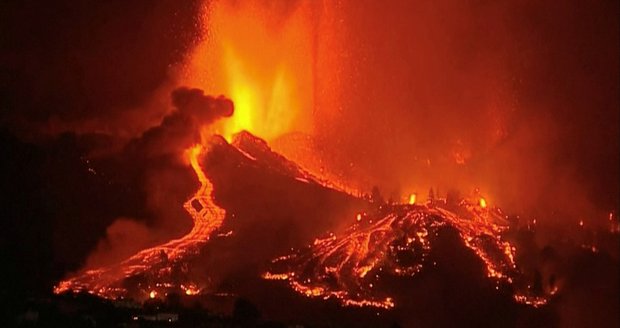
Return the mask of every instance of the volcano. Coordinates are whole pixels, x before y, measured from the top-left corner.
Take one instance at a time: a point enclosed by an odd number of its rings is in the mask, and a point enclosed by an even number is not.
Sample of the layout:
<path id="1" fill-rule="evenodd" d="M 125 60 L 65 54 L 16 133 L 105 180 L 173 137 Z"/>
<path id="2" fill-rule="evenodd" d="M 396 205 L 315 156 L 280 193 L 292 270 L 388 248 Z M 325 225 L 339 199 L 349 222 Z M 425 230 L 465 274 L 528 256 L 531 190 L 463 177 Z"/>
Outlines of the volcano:
<path id="1" fill-rule="evenodd" d="M 336 301 L 342 306 L 390 309 L 412 296 L 398 291 L 398 285 L 436 267 L 449 266 L 458 276 L 465 272 L 480 269 L 480 277 L 488 277 L 487 282 L 476 280 L 482 291 L 493 286 L 499 297 L 512 294 L 512 301 L 536 307 L 543 306 L 557 289 L 554 285 L 547 290 L 531 290 L 515 261 L 516 248 L 505 240 L 505 234 L 510 228 L 510 222 L 500 209 L 488 207 L 482 202 L 453 198 L 433 198 L 425 204 L 409 204 L 387 203 L 369 196 L 358 197 L 331 188 L 319 178 L 271 149 L 265 141 L 245 131 L 235 135 L 231 144 L 216 134 L 203 146 L 194 146 L 189 151 L 190 163 L 200 183 L 198 190 L 185 202 L 185 208 L 195 224 L 188 234 L 159 246 L 146 249 L 117 264 L 94 270 L 88 270 L 58 284 L 55 293 L 83 291 L 110 299 L 128 298 L 142 300 L 176 294 L 193 295 L 252 295 L 265 302 L 259 290 L 271 284 L 270 280 L 285 280 L 291 288 L 289 292 L 281 288 L 279 293 L 297 293 L 301 296 Z M 455 266 L 461 260 L 449 258 L 461 252 L 473 261 Z"/>
<path id="2" fill-rule="evenodd" d="M 2 2 L 0 70 L 1 222 L 2 277 L 0 326 L 154 326 L 455 327 L 618 327 L 620 259 L 619 117 L 618 2 L 459 1 L 259 0 L 124 1 L 81 4 L 64 0 L 57 3 Z"/>
<path id="3" fill-rule="evenodd" d="M 282 241 L 272 249 L 263 246 L 259 249 L 266 254 L 253 253 L 259 261 L 298 244 L 302 235 L 311 236 L 333 227 L 326 212 L 341 209 L 364 201 L 324 186 L 321 181 L 297 165 L 271 150 L 265 142 L 245 131 L 236 135 L 231 145 L 219 136 L 214 136 L 206 147 L 207 151 L 203 151 L 203 146 L 192 147 L 188 152 L 191 166 L 194 170 L 200 185 L 194 195 L 183 204 L 194 224 L 192 230 L 182 237 L 161 245 L 143 250 L 120 263 L 99 269 L 88 270 L 58 284 L 55 289 L 56 294 L 68 291 L 84 291 L 106 298 L 130 298 L 144 299 L 173 292 L 178 292 L 189 295 L 199 293 L 205 282 L 197 283 L 188 278 L 193 275 L 189 263 L 197 257 L 210 239 L 232 237 L 265 245 L 275 238 L 272 232 L 283 232 L 280 238 L 287 236 L 289 243 Z M 270 208 L 263 216 L 252 213 L 256 208 Z M 312 210 L 324 205 L 325 212 Z M 238 217 L 251 219 L 239 223 Z M 259 233 L 252 227 L 258 227 L 264 233 Z M 313 224 L 301 224 L 305 221 Z"/>

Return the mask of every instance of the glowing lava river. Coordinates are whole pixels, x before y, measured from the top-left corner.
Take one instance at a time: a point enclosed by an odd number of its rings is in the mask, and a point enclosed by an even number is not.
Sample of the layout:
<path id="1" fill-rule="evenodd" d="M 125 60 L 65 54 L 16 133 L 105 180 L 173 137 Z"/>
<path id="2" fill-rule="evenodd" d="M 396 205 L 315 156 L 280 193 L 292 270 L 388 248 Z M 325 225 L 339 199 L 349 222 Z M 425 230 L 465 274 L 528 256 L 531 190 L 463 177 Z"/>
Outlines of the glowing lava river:
<path id="1" fill-rule="evenodd" d="M 450 205 L 444 200 L 435 200 L 423 205 L 382 205 L 376 214 L 358 214 L 350 227 L 338 235 L 331 233 L 325 238 L 317 239 L 305 249 L 275 259 L 272 263 L 272 270 L 263 274 L 263 279 L 287 281 L 292 289 L 304 296 L 338 300 L 343 306 L 368 306 L 387 309 L 395 306 L 395 300 L 385 292 L 385 281 L 393 277 L 412 277 L 428 266 L 438 266 L 432 255 L 441 233 L 441 229 L 447 228 L 456 231 L 463 245 L 472 251 L 485 267 L 487 277 L 495 281 L 497 290 L 503 282 L 514 290 L 513 298 L 516 302 L 538 307 L 546 304 L 550 295 L 537 295 L 529 291 L 514 260 L 516 248 L 501 238 L 502 233 L 510 227 L 499 209 L 462 200 L 459 204 Z"/>
<path id="2" fill-rule="evenodd" d="M 343 306 L 370 307 L 388 309 L 393 308 L 397 302 L 389 288 L 390 282 L 401 277 L 412 277 L 430 268 L 443 265 L 436 255 L 446 231 L 453 231 L 457 241 L 449 247 L 465 247 L 480 263 L 495 290 L 510 290 L 515 302 L 538 307 L 544 305 L 557 290 L 531 291 L 529 283 L 517 266 L 515 259 L 516 248 L 503 237 L 511 225 L 499 208 L 490 206 L 482 199 L 477 202 L 462 200 L 458 202 L 432 198 L 425 204 L 418 204 L 410 199 L 410 204 L 389 204 L 371 201 L 376 210 L 356 214 L 350 226 L 337 234 L 332 233 L 291 254 L 282 256 L 272 261 L 270 269 L 262 274 L 262 278 L 268 280 L 284 280 L 296 292 L 304 296 L 325 299 L 335 299 Z M 188 295 L 200 294 L 205 291 L 188 274 L 190 261 L 208 241 L 212 233 L 222 226 L 227 212 L 213 202 L 213 185 L 201 168 L 199 158 L 206 150 L 201 144 L 187 149 L 186 154 L 201 186 L 183 206 L 193 219 L 194 226 L 187 235 L 158 246 L 146 249 L 115 265 L 94 270 L 88 270 L 58 284 L 55 288 L 54 293 L 83 291 L 110 299 L 130 297 L 136 299 L 154 298 L 173 292 L 182 292 Z M 265 142 L 246 133 L 241 133 L 230 146 L 251 162 L 262 161 L 292 179 L 310 185 L 314 180 L 302 169 L 282 156 L 272 153 Z M 449 266 L 458 263 L 460 259 L 451 257 Z M 260 160 L 247 153 L 243 149 L 259 156 Z"/>
<path id="3" fill-rule="evenodd" d="M 136 287 L 135 292 L 143 298 L 154 297 L 163 290 L 177 288 L 189 295 L 200 292 L 198 286 L 190 282 L 176 285 L 171 276 L 176 265 L 182 265 L 190 256 L 198 253 L 200 246 L 207 242 L 211 233 L 221 226 L 226 214 L 225 210 L 213 203 L 213 186 L 201 168 L 199 161 L 199 157 L 205 150 L 202 145 L 196 145 L 185 151 L 200 183 L 200 187 L 192 197 L 184 203 L 184 207 L 193 220 L 193 228 L 189 233 L 182 237 L 158 246 L 146 249 L 117 264 L 94 270 L 88 270 L 74 277 L 60 282 L 53 290 L 57 294 L 69 291 L 77 292 L 84 291 L 106 298 L 112 299 L 126 297 L 129 293 L 126 280 L 133 277 L 144 275 L 146 279 Z"/>

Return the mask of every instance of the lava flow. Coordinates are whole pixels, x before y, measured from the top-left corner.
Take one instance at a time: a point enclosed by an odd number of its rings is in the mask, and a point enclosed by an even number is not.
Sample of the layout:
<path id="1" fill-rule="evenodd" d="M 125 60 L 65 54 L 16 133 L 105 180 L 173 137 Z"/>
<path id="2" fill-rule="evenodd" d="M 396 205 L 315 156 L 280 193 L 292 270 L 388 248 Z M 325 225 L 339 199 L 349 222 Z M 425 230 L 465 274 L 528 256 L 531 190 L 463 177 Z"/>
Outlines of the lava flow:
<path id="1" fill-rule="evenodd" d="M 225 210 L 217 206 L 213 201 L 213 186 L 201 168 L 199 158 L 205 149 L 202 145 L 196 145 L 186 150 L 190 165 L 195 172 L 201 186 L 192 197 L 184 203 L 184 207 L 191 217 L 194 225 L 191 231 L 184 236 L 161 245 L 143 250 L 120 263 L 111 266 L 93 270 L 88 270 L 72 278 L 60 282 L 53 290 L 56 294 L 68 291 L 84 291 L 106 298 L 121 298 L 127 296 L 129 292 L 125 285 L 126 279 L 142 275 L 154 278 L 146 280 L 138 286 L 137 294 L 143 298 L 152 298 L 159 294 L 158 291 L 173 289 L 178 289 L 189 295 L 199 293 L 199 288 L 196 284 L 186 282 L 178 285 L 172 281 L 171 276 L 174 266 L 181 265 L 190 257 L 198 252 L 200 246 L 207 242 L 211 233 L 220 227 L 225 217 Z"/>
<path id="2" fill-rule="evenodd" d="M 516 249 L 509 242 L 502 240 L 501 234 L 510 227 L 498 208 L 491 209 L 462 200 L 459 205 L 450 206 L 440 199 L 423 205 L 383 205 L 376 214 L 358 214 L 350 227 L 341 235 L 331 234 L 325 238 L 316 240 L 307 248 L 273 260 L 273 270 L 263 274 L 263 278 L 271 280 L 286 280 L 295 291 L 309 297 L 335 298 L 344 306 L 369 306 L 388 309 L 395 306 L 394 298 L 386 294 L 381 286 L 387 276 L 414 276 L 426 266 L 438 264 L 432 259 L 433 246 L 444 227 L 455 229 L 464 245 L 471 250 L 483 263 L 488 277 L 496 281 L 498 290 L 501 282 L 513 285 L 515 290 L 521 290 L 521 277 L 514 260 Z M 536 307 L 546 304 L 549 295 L 535 295 L 529 292 L 517 291 L 514 296 L 515 301 Z"/>

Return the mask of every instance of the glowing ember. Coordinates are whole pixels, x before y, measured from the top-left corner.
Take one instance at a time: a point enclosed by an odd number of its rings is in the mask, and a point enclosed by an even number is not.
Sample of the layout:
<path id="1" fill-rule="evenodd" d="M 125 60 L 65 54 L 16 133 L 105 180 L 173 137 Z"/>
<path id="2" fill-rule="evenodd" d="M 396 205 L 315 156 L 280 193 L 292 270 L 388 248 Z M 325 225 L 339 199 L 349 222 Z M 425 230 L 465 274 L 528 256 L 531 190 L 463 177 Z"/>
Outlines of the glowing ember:
<path id="1" fill-rule="evenodd" d="M 317 239 L 308 248 L 274 260 L 272 264 L 275 269 L 263 275 L 264 279 L 286 280 L 294 291 L 309 297 L 334 298 L 344 305 L 367 306 L 382 308 L 392 308 L 395 303 L 391 297 L 374 289 L 386 275 L 403 276 L 414 276 L 426 266 L 434 243 L 441 227 L 450 227 L 457 230 L 464 245 L 473 251 L 485 265 L 488 277 L 508 283 L 514 283 L 520 276 L 514 261 L 515 248 L 509 243 L 503 240 L 500 234 L 508 229 L 507 223 L 500 214 L 499 210 L 490 210 L 486 213 L 480 213 L 475 206 L 463 201 L 459 206 L 458 211 L 461 215 L 445 208 L 438 202 L 413 208 L 400 205 L 393 206 L 388 212 L 366 222 L 357 222 L 350 227 L 340 236 L 333 234 L 323 239 Z M 518 302 L 539 306 L 546 295 L 521 296 L 514 296 Z"/>
<path id="2" fill-rule="evenodd" d="M 487 207 L 487 203 L 486 199 L 481 197 L 479 200 L 479 204 L 481 208 L 485 208 Z"/>
<path id="3" fill-rule="evenodd" d="M 408 204 L 412 205 L 416 203 L 416 194 L 414 193 L 412 193 L 409 198 Z"/>
<path id="4" fill-rule="evenodd" d="M 122 285 L 125 279 L 141 275 L 154 276 L 153 282 L 139 287 L 145 290 L 150 290 L 147 295 L 152 299 L 157 293 L 157 289 L 174 289 L 180 287 L 164 281 L 171 281 L 170 276 L 173 267 L 195 254 L 200 246 L 207 242 L 211 233 L 220 227 L 225 217 L 225 211 L 213 203 L 212 195 L 213 187 L 200 166 L 198 157 L 205 151 L 202 145 L 196 145 L 186 151 L 190 164 L 200 183 L 200 187 L 192 197 L 184 203 L 184 207 L 193 219 L 194 226 L 188 234 L 180 238 L 159 246 L 143 250 L 124 261 L 115 265 L 94 270 L 89 270 L 67 280 L 60 282 L 54 289 L 54 293 L 62 293 L 68 291 L 85 291 L 106 298 L 114 298 L 127 296 L 128 290 Z M 195 288 L 187 288 L 192 293 L 199 291 Z M 195 204 L 199 204 L 198 209 Z"/>
<path id="5" fill-rule="evenodd" d="M 191 284 L 187 286 L 185 285 L 181 285 L 181 289 L 183 289 L 186 295 L 190 296 L 192 295 L 196 295 L 200 293 L 200 289 L 195 285 Z"/>

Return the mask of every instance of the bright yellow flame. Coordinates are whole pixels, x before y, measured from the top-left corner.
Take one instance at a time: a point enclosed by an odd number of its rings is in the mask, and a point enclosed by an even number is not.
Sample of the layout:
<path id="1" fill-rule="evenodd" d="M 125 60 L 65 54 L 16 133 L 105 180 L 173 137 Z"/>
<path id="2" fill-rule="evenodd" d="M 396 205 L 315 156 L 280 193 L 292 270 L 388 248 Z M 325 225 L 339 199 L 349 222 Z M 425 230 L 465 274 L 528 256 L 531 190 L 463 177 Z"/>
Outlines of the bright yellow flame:
<path id="1" fill-rule="evenodd" d="M 242 2 L 230 1 L 214 1 L 206 3 L 203 22 L 206 34 L 203 42 L 197 46 L 191 59 L 183 83 L 202 87 L 210 93 L 223 94 L 231 98 L 235 105 L 235 113 L 231 118 L 221 121 L 215 130 L 230 141 L 233 134 L 243 130 L 247 130 L 269 141 L 289 132 L 296 131 L 308 132 L 311 127 L 311 115 L 314 104 L 313 57 L 313 48 L 312 1 L 301 2 L 293 7 L 292 11 L 281 12 L 278 5 L 267 5 L 262 1 L 247 0 Z"/>
<path id="2" fill-rule="evenodd" d="M 356 219 L 359 223 L 362 219 L 362 216 L 359 212 L 356 217 Z"/>
<path id="3" fill-rule="evenodd" d="M 481 208 L 487 208 L 487 200 L 486 202 L 485 198 L 481 197 L 479 201 L 479 204 Z"/>
<path id="4" fill-rule="evenodd" d="M 181 285 L 181 286 L 184 290 L 186 295 L 191 296 L 191 295 L 195 295 L 199 294 L 199 290 L 196 286 L 192 285 L 188 286 Z"/>
<path id="5" fill-rule="evenodd" d="M 157 295 L 156 291 L 151 291 L 149 294 L 149 298 L 154 299 Z"/>
<path id="6" fill-rule="evenodd" d="M 417 195 L 415 193 L 411 193 L 413 194 L 410 194 L 409 199 L 409 204 L 412 205 L 416 203 L 416 199 Z"/>

